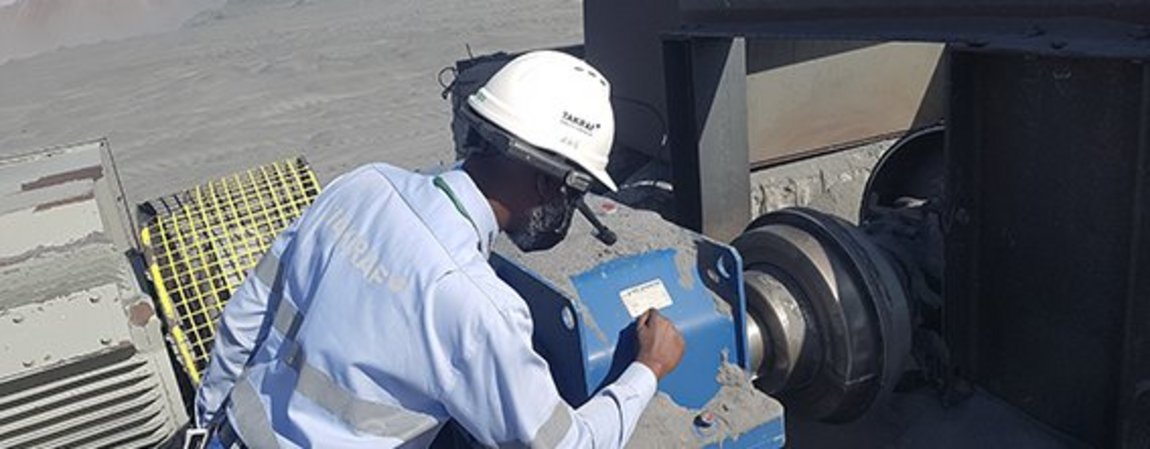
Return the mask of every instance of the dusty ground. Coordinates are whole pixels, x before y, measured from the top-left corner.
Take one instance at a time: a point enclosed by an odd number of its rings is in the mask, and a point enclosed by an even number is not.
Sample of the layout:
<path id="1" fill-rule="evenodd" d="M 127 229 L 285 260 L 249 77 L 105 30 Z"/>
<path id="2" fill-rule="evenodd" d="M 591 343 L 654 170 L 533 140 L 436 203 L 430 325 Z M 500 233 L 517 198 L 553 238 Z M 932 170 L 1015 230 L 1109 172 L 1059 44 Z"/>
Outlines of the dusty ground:
<path id="1" fill-rule="evenodd" d="M 465 43 L 477 54 L 579 44 L 582 40 L 582 3 L 575 0 L 493 0 L 478 2 L 435 0 L 374 1 L 340 0 L 310 1 L 236 0 L 194 15 L 173 31 L 64 48 L 0 64 L 0 157 L 105 136 L 110 139 L 130 201 L 140 202 L 251 166 L 303 153 L 325 180 L 364 162 L 385 161 L 413 169 L 452 159 L 448 104 L 439 97 L 438 70 L 466 56 Z M 85 0 L 88 9 L 96 2 L 123 8 L 156 7 L 155 13 L 174 0 Z M 72 13 L 40 8 L 35 16 L 47 21 L 54 14 L 69 18 Z M 121 32 L 113 30 L 85 30 L 87 41 L 97 40 L 101 31 L 115 39 Z M 23 0 L 27 2 L 47 1 L 66 9 L 72 2 L 55 0 Z M 14 11 L 0 8 L 1 22 Z M 218 0 L 194 0 L 204 5 L 222 3 Z"/>

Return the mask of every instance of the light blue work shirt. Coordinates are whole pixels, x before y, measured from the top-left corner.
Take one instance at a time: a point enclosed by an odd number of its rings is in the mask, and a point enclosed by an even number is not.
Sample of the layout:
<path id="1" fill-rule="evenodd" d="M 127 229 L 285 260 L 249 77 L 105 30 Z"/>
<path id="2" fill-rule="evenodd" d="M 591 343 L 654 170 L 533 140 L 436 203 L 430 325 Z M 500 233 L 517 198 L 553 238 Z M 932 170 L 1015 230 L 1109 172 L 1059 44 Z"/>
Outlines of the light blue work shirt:
<path id="1" fill-rule="evenodd" d="M 488 202 L 465 171 L 451 170 L 437 176 L 418 174 L 380 163 L 359 168 L 332 182 L 307 211 L 281 235 L 230 300 L 221 317 L 211 361 L 196 397 L 197 423 L 205 426 L 226 401 L 226 419 L 250 447 L 426 447 L 449 417 L 454 419 L 483 445 L 614 448 L 624 446 L 656 388 L 657 380 L 647 367 L 633 362 L 614 383 L 574 410 L 559 396 L 545 360 L 532 349 L 532 320 L 525 301 L 496 275 L 487 260 L 498 225 Z"/>

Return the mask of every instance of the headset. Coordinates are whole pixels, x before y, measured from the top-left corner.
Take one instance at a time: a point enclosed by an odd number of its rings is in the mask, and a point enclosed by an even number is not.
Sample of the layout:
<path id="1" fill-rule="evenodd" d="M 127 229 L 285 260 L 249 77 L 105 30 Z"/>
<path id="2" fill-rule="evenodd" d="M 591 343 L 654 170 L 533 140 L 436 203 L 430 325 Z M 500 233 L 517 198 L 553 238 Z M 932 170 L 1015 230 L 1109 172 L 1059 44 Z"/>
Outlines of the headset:
<path id="1" fill-rule="evenodd" d="M 549 176 L 562 180 L 564 193 L 570 196 L 579 212 L 586 218 L 595 229 L 597 238 L 608 246 L 612 245 L 618 240 L 616 234 L 604 225 L 590 209 L 583 199 L 584 194 L 591 190 L 596 181 L 591 175 L 575 166 L 564 158 L 546 150 L 533 145 L 513 135 L 475 113 L 470 107 L 465 105 L 458 110 L 468 127 L 465 145 L 485 151 L 501 152 L 505 155 L 525 162 Z"/>

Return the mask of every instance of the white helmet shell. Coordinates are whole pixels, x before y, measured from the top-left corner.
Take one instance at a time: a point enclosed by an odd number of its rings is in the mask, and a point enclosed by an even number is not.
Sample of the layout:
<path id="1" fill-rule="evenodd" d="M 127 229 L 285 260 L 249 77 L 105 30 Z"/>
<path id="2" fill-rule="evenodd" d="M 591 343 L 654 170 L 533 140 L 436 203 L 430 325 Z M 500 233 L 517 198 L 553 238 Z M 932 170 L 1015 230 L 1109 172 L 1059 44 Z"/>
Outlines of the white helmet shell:
<path id="1" fill-rule="evenodd" d="M 494 74 L 484 86 L 468 98 L 468 104 L 477 114 L 531 145 L 550 151 L 573 162 L 611 190 L 616 192 L 617 186 L 606 171 L 615 129 L 614 117 L 610 101 L 610 84 L 600 73 L 584 61 L 569 55 L 554 51 L 534 51 L 515 58 Z"/>

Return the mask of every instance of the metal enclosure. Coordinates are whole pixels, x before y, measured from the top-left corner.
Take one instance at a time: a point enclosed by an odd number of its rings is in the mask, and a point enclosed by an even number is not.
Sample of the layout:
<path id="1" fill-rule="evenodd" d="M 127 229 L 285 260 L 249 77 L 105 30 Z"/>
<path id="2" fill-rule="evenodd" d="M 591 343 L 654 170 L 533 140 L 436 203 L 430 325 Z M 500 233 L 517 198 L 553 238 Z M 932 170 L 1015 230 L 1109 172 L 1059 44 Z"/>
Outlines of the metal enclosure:
<path id="1" fill-rule="evenodd" d="M 1045 423 L 1096 446 L 1141 448 L 1150 445 L 1150 332 L 1150 190 L 1150 69 L 1144 61 L 961 52 L 954 54 L 947 154 L 951 207 L 946 240 L 946 335 L 965 376 Z"/>
<path id="2" fill-rule="evenodd" d="M 133 245 L 120 183 L 106 142 L 96 141 L 0 161 L 0 261 L 0 447 L 140 447 L 157 445 L 187 421 L 180 394 L 151 300 L 141 290 L 126 256 Z"/>

